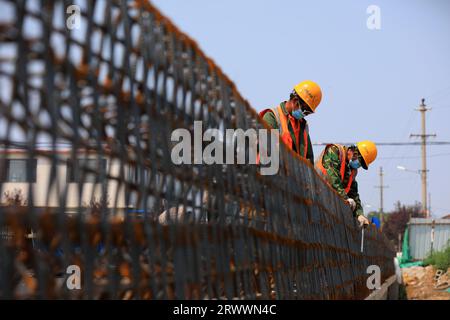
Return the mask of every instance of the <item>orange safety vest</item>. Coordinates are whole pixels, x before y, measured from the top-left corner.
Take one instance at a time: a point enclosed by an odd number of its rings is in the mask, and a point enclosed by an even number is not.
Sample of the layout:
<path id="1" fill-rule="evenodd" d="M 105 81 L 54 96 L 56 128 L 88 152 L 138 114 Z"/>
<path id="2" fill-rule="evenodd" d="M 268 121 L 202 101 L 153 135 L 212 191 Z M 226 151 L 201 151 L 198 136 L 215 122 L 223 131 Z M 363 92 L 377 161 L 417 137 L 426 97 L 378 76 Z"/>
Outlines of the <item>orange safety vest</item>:
<path id="1" fill-rule="evenodd" d="M 266 112 L 273 112 L 279 125 L 279 129 L 281 140 L 292 150 L 293 141 L 290 133 L 288 127 L 288 116 L 285 115 L 280 104 L 276 108 L 263 110 L 259 114 L 262 119 Z M 305 123 L 305 129 L 303 133 L 303 141 L 304 143 L 303 154 L 300 150 L 300 141 L 299 137 L 301 126 L 301 122 L 296 126 L 294 125 L 294 121 L 298 121 L 294 118 L 290 118 L 291 125 L 294 130 L 294 135 L 296 139 L 296 143 L 295 144 L 297 152 L 299 155 L 305 158 L 307 157 L 308 145 L 308 126 L 305 120 L 301 121 Z"/>
<path id="2" fill-rule="evenodd" d="M 341 163 L 340 171 L 340 175 L 342 182 L 344 181 L 346 165 L 346 151 L 344 146 L 337 144 L 328 144 L 322 152 L 317 162 L 316 163 L 316 167 L 326 176 L 327 176 L 327 172 L 325 168 L 323 166 L 323 157 L 325 153 L 325 152 L 330 146 L 334 146 L 338 147 L 339 153 L 339 159 Z M 352 169 L 347 186 L 346 185 L 345 192 L 347 193 L 349 192 L 352 184 L 357 172 L 357 170 Z"/>

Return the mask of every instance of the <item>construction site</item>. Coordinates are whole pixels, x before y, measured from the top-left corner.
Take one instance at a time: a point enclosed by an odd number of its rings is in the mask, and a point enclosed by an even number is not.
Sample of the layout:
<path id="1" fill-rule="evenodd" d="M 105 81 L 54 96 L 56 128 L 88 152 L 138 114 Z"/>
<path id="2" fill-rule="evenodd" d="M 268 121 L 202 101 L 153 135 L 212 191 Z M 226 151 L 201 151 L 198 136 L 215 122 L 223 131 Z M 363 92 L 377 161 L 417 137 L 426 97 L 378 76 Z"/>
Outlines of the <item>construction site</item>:
<path id="1" fill-rule="evenodd" d="M 448 193 L 442 181 L 450 177 L 448 166 L 438 167 L 433 160 L 445 158 L 450 142 L 449 126 L 439 128 L 439 121 L 427 114 L 436 96 L 444 101 L 442 118 L 449 102 L 450 80 L 447 68 L 439 94 L 415 92 L 412 97 L 411 116 L 405 128 L 410 137 L 386 134 L 390 127 L 403 127 L 407 121 L 395 119 L 381 122 L 368 106 L 361 105 L 357 113 L 339 102 L 342 95 L 359 103 L 377 99 L 362 93 L 384 94 L 386 108 L 378 112 L 387 115 L 393 107 L 392 96 L 402 100 L 403 89 L 392 92 L 382 83 L 368 90 L 373 80 L 356 79 L 361 84 L 344 92 L 333 91 L 337 75 L 326 77 L 319 59 L 305 63 L 313 68 L 303 74 L 300 67 L 284 82 L 275 78 L 291 71 L 287 68 L 271 75 L 271 61 L 255 62 L 260 73 L 244 74 L 246 53 L 239 62 L 237 35 L 225 18 L 207 16 L 208 9 L 217 11 L 227 3 L 205 5 L 196 17 L 193 4 L 140 0 L 69 1 L 0 1 L 0 148 L 0 300 L 347 300 L 450 300 L 450 227 Z M 347 10 L 362 10 L 361 27 L 379 47 L 384 40 L 371 32 L 390 32 L 392 12 L 386 9 L 386 20 L 378 21 L 381 7 L 365 4 Z M 203 49 L 216 27 L 204 32 L 213 18 L 229 32 L 229 51 L 211 45 L 211 50 Z M 321 35 L 304 28 L 301 38 L 310 55 L 316 54 L 305 38 Z M 261 45 L 258 20 L 240 35 L 250 34 Z M 421 170 L 409 170 L 409 159 L 420 161 Z M 336 60 L 348 42 L 344 40 L 336 48 Z M 448 61 L 450 49 L 446 42 L 440 49 Z M 283 10 L 303 5 L 288 0 Z M 438 18 L 450 15 L 437 5 Z M 243 6 L 233 19 L 249 14 Z M 386 70 L 379 70 L 387 77 L 401 77 Z M 438 139 L 425 124 L 438 128 Z M 241 95 L 240 82 L 252 98 Z M 257 90 L 247 85 L 259 78 Z M 215 60 L 214 51 L 224 62 L 224 67 Z M 300 49 L 294 59 L 306 59 Z M 418 173 L 405 178 L 400 171 Z M 253 90 L 261 95 L 254 105 Z M 284 57 L 273 57 L 280 66 Z M 318 9 L 311 6 L 309 13 L 313 16 Z M 286 32 L 281 26 L 275 38 Z M 427 155 L 427 148 L 440 150 Z M 255 8 L 257 14 L 270 9 Z M 355 45 L 348 50 L 364 50 Z M 384 49 L 373 55 L 386 55 Z"/>

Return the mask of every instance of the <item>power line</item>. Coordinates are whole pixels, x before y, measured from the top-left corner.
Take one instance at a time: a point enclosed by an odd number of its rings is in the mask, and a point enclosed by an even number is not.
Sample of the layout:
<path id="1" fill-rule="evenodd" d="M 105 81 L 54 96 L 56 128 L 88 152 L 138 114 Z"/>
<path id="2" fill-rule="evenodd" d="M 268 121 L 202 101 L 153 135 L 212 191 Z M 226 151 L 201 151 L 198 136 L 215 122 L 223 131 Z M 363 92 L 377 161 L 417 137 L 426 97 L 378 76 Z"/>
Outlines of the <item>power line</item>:
<path id="1" fill-rule="evenodd" d="M 441 106 L 437 107 L 433 107 L 433 109 L 445 109 L 450 108 L 450 106 Z"/>
<path id="2" fill-rule="evenodd" d="M 407 156 L 403 157 L 383 157 L 377 158 L 377 160 L 392 159 L 412 159 L 421 158 L 421 156 Z M 427 158 L 433 157 L 450 156 L 450 153 L 442 153 L 440 154 L 428 155 Z"/>
<path id="3" fill-rule="evenodd" d="M 423 142 L 376 142 L 374 143 L 378 146 L 401 146 L 405 145 L 406 146 L 421 146 Z M 324 146 L 330 144 L 355 145 L 355 142 L 332 142 L 334 143 L 328 142 L 314 142 L 313 145 L 318 146 Z M 450 141 L 433 141 L 431 142 L 427 142 L 427 145 L 450 145 Z"/>
<path id="4" fill-rule="evenodd" d="M 446 97 L 450 92 L 450 86 L 449 86 L 442 88 L 427 97 L 432 102 L 429 104 L 435 105 L 437 101 L 441 101 L 443 97 Z M 440 97 L 438 98 L 436 97 Z M 437 100 L 435 99 L 437 98 Z"/>
<path id="5" fill-rule="evenodd" d="M 435 206 L 432 208 L 437 209 L 444 210 L 450 212 L 450 209 L 446 208 L 438 207 Z"/>
<path id="6" fill-rule="evenodd" d="M 402 133 L 401 137 L 404 137 L 410 130 L 413 120 L 415 120 L 417 113 L 411 110 L 409 118 L 406 124 L 406 125 L 402 131 Z M 403 154 L 402 153 L 402 157 L 405 157 L 408 153 L 408 152 L 411 148 L 411 146 L 407 147 L 409 148 L 405 148 L 405 150 Z M 395 148 L 393 154 L 392 152 L 392 157 L 397 156 L 398 152 L 399 154 L 400 148 Z M 392 160 L 388 160 L 386 164 L 388 166 L 390 165 Z"/>
<path id="7" fill-rule="evenodd" d="M 450 85 L 443 87 L 440 89 L 439 89 L 432 94 L 427 96 L 429 97 L 427 98 L 430 98 L 440 94 L 443 92 L 444 92 L 448 89 L 450 89 Z"/>
<path id="8" fill-rule="evenodd" d="M 419 146 L 423 144 L 420 142 L 374 142 L 378 146 L 414 146 L 416 145 Z M 43 141 L 41 142 L 36 142 L 35 145 L 38 146 L 49 146 L 58 145 L 71 146 L 72 144 L 71 142 L 61 141 L 54 142 L 56 143 Z M 312 146 L 325 146 L 329 144 L 354 145 L 356 143 L 354 142 L 312 142 Z M 28 146 L 29 142 L 25 141 L 21 141 L 7 140 L 9 141 L 0 140 L 0 144 L 5 144 L 20 146 Z M 427 141 L 427 145 L 450 145 L 450 141 Z"/>

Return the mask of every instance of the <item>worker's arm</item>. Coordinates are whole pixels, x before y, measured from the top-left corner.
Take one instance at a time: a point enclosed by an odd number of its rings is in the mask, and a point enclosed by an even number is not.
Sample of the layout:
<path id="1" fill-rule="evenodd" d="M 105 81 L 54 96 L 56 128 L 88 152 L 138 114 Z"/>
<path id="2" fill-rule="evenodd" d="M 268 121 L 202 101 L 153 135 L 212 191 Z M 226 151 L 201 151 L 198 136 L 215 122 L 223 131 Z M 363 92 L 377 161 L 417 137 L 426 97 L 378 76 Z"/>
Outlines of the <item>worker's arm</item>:
<path id="1" fill-rule="evenodd" d="M 266 112 L 263 117 L 263 120 L 273 129 L 279 129 L 278 124 L 278 123 L 274 114 L 272 113 L 274 112 Z"/>
<path id="2" fill-rule="evenodd" d="M 358 190 L 358 185 L 355 179 L 354 181 L 353 181 L 348 194 L 348 197 L 352 198 L 356 203 L 355 215 L 357 216 L 362 215 L 364 214 L 363 207 L 362 207 L 360 198 Z"/>
<path id="3" fill-rule="evenodd" d="M 340 176 L 340 172 L 339 167 L 340 169 L 339 151 L 336 146 L 331 146 L 327 148 L 327 149 L 323 157 L 323 166 L 327 172 L 327 177 L 330 184 L 341 197 L 345 199 L 345 200 L 349 198 L 346 193 Z"/>
<path id="4" fill-rule="evenodd" d="M 314 158 L 313 149 L 311 141 L 309 134 L 308 135 L 308 143 L 307 154 L 306 158 L 310 161 L 313 166 L 314 166 Z"/>

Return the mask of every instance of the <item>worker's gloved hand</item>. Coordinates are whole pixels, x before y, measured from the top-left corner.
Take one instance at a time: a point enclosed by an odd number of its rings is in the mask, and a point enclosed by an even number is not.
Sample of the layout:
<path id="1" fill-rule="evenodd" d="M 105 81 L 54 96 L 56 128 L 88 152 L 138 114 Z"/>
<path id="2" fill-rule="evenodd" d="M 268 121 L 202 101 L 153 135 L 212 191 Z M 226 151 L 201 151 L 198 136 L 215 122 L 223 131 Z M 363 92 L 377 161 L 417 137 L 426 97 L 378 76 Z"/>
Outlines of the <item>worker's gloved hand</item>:
<path id="1" fill-rule="evenodd" d="M 353 212 L 356 208 L 356 202 L 352 199 L 350 198 L 346 200 L 347 202 L 350 206 Z"/>
<path id="2" fill-rule="evenodd" d="M 369 221 L 365 216 L 361 214 L 357 218 L 360 225 L 360 227 L 367 227 L 365 226 L 369 225 Z"/>

